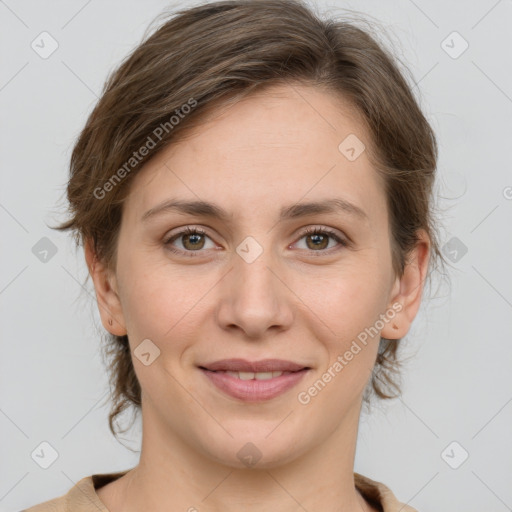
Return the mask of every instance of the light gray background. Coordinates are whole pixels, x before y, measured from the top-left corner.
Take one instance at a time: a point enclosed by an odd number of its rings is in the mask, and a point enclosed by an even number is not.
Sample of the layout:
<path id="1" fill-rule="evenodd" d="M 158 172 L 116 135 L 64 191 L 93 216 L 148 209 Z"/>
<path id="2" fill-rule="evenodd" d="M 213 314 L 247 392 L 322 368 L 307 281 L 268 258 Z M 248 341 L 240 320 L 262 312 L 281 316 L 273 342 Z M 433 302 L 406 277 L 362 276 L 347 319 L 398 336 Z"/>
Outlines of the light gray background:
<path id="1" fill-rule="evenodd" d="M 438 190 L 444 223 L 442 245 L 456 237 L 468 252 L 452 264 L 452 287 L 441 286 L 436 298 L 424 304 L 407 339 L 407 354 L 415 354 L 404 373 L 404 396 L 361 418 L 355 470 L 388 485 L 399 499 L 422 511 L 512 511 L 512 390 L 511 381 L 512 283 L 511 270 L 512 170 L 510 165 L 512 102 L 511 48 L 512 1 L 447 2 L 422 0 L 331 2 L 329 8 L 350 8 L 370 15 L 386 27 L 400 58 L 405 61 L 419 87 L 414 89 L 438 137 L 440 150 Z M 138 43 L 151 20 L 170 4 L 160 1 L 26 1 L 0 0 L 0 49 L 1 167 L 0 212 L 2 249 L 0 255 L 1 368 L 0 373 L 0 511 L 15 511 L 65 493 L 78 480 L 89 474 L 129 469 L 139 458 L 114 440 L 107 427 L 108 406 L 102 406 L 109 386 L 99 353 L 98 315 L 91 297 L 80 288 L 86 274 L 82 253 L 76 254 L 69 236 L 53 231 L 47 225 L 59 221 L 71 147 L 100 93 L 108 72 Z M 50 32 L 60 46 L 48 59 L 42 59 L 30 46 L 42 31 Z M 48 469 L 42 469 L 30 456 L 43 440 L 51 444 L 60 456 Z M 31 250 L 42 237 L 49 237 L 58 252 L 44 264 Z M 455 53 L 463 42 L 451 33 L 456 30 L 470 47 L 455 59 L 444 50 L 448 44 Z M 138 450 L 139 424 L 125 443 Z M 460 461 L 464 449 L 470 457 L 456 469 L 451 468 Z M 453 450 L 443 451 L 454 440 L 458 443 Z"/>

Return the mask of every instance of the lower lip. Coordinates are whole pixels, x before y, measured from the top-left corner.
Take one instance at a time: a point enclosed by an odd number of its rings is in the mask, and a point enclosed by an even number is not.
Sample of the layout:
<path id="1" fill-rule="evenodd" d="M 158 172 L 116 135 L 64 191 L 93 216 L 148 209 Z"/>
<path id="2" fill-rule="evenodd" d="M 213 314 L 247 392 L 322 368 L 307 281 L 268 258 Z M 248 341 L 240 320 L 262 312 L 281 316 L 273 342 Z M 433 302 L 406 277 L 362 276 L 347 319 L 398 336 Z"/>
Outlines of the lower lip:
<path id="1" fill-rule="evenodd" d="M 253 402 L 269 400 L 285 392 L 295 386 L 304 376 L 309 370 L 306 369 L 265 380 L 258 380 L 254 379 L 248 380 L 242 380 L 222 372 L 215 372 L 201 369 L 202 373 L 219 389 L 230 396 L 244 401 Z"/>

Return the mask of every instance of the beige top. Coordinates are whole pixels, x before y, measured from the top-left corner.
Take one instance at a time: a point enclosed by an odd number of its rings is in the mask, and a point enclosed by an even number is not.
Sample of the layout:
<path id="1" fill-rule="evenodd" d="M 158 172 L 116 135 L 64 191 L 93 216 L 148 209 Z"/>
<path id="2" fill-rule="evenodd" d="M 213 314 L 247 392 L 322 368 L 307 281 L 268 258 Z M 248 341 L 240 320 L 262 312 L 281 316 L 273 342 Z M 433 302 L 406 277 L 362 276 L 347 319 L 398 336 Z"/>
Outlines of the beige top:
<path id="1" fill-rule="evenodd" d="M 79 481 L 64 495 L 28 508 L 21 512 L 109 512 L 96 493 L 97 489 L 126 474 L 129 470 L 115 473 L 97 474 L 85 477 Z M 398 501 L 392 492 L 386 485 L 354 472 L 355 485 L 363 497 L 373 506 L 382 512 L 418 512 L 417 510 Z"/>

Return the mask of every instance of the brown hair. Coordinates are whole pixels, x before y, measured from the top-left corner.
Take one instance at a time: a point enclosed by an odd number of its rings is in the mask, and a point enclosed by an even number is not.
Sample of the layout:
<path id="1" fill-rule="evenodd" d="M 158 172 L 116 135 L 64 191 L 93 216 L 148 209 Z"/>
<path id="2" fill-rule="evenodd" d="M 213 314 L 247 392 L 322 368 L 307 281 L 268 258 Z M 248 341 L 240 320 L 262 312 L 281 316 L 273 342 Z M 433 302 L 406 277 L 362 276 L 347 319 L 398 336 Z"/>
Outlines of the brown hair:
<path id="1" fill-rule="evenodd" d="M 397 276 L 402 276 L 408 253 L 418 241 L 417 230 L 424 229 L 431 239 L 430 268 L 444 262 L 438 243 L 433 214 L 432 196 L 437 157 L 437 146 L 434 134 L 391 54 L 366 31 L 349 22 L 330 19 L 325 21 L 302 0 L 224 0 L 197 6 L 176 12 L 138 46 L 110 76 L 73 149 L 67 195 L 71 217 L 57 229 L 73 229 L 78 246 L 91 239 L 97 257 L 115 269 L 117 239 L 123 207 L 133 176 L 166 145 L 183 137 L 220 107 L 271 85 L 284 84 L 303 84 L 322 88 L 347 101 L 358 115 L 371 139 L 365 142 L 371 162 L 383 179 L 390 217 L 393 268 Z M 127 336 L 109 336 L 105 346 L 110 376 L 112 407 L 108 425 L 115 436 L 114 419 L 132 404 L 139 411 L 141 403 L 141 389 L 133 368 Z M 384 399 L 400 396 L 397 350 L 401 341 L 382 338 L 368 391 Z M 369 395 L 365 392 L 364 401 L 369 403 Z"/>

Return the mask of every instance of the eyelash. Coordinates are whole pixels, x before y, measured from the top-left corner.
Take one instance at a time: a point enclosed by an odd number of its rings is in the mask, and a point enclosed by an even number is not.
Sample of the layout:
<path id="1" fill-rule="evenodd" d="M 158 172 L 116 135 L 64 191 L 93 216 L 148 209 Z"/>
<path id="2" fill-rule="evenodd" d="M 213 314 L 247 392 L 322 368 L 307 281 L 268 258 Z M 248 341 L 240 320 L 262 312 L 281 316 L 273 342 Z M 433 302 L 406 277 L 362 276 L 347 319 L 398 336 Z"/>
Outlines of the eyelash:
<path id="1" fill-rule="evenodd" d="M 174 234 L 169 238 L 163 241 L 164 243 L 170 251 L 176 254 L 183 255 L 190 257 L 196 257 L 198 253 L 203 252 L 202 250 L 192 251 L 184 251 L 180 249 L 176 249 L 170 243 L 184 235 L 201 235 L 208 236 L 206 232 L 200 228 L 195 228 L 187 227 L 186 229 Z M 343 247 L 349 247 L 349 242 L 338 235 L 332 230 L 328 228 L 323 228 L 310 227 L 303 232 L 298 240 L 300 240 L 308 235 L 317 234 L 325 235 L 331 237 Z M 312 253 L 319 253 L 318 256 L 327 253 L 329 254 L 334 248 L 326 249 L 316 251 L 311 250 Z"/>

